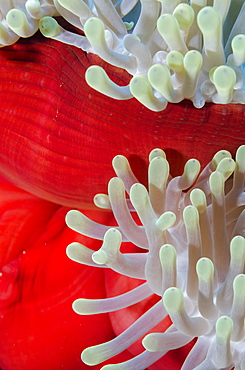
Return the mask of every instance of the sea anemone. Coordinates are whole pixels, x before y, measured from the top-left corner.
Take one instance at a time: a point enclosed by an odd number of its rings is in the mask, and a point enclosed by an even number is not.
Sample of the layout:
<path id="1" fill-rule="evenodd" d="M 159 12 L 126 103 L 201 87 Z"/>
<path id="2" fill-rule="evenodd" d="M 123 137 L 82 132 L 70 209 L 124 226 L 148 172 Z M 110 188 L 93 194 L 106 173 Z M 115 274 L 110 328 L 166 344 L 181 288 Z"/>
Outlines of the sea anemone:
<path id="1" fill-rule="evenodd" d="M 134 97 L 152 111 L 161 111 L 166 108 L 168 102 L 176 103 L 189 98 L 197 108 L 203 107 L 206 101 L 220 104 L 245 103 L 244 78 L 245 46 L 244 21 L 245 7 L 242 1 L 191 1 L 145 0 L 99 1 L 41 0 L 13 1 L 14 7 L 4 0 L 0 4 L 2 19 L 0 26 L 0 42 L 2 46 L 9 45 L 17 41 L 19 37 L 28 37 L 34 34 L 39 28 L 43 35 L 80 48 L 85 51 L 97 54 L 105 61 L 128 72 L 132 77 L 128 86 L 119 86 L 111 80 L 101 66 L 93 65 L 86 70 L 86 81 L 93 88 L 108 96 L 121 100 Z M 61 16 L 76 28 L 78 32 L 68 31 L 57 22 L 54 16 Z"/>
<path id="2" fill-rule="evenodd" d="M 176 103 L 187 97 L 197 107 L 202 107 L 206 102 L 227 103 L 244 103 L 244 32 L 243 27 L 244 7 L 240 1 L 193 1 L 189 3 L 177 1 L 122 1 L 0 0 L 0 46 L 11 45 L 1 51 L 4 62 L 1 66 L 2 121 L 1 140 L 1 176 L 4 181 L 21 187 L 41 197 L 69 206 L 90 205 L 89 195 L 104 181 L 108 167 L 107 158 L 123 147 L 137 171 L 144 163 L 146 148 L 164 145 L 170 162 L 175 160 L 174 173 L 180 164 L 180 159 L 199 150 L 206 159 L 221 144 L 232 150 L 244 141 L 244 108 L 238 105 L 226 107 L 209 104 L 197 113 L 187 101 L 175 107 L 170 104 L 163 114 L 146 110 L 162 111 L 169 102 Z M 198 172 L 197 160 L 188 164 L 186 172 L 179 180 L 170 182 L 166 161 L 160 183 L 156 179 L 162 171 L 150 171 L 150 204 L 145 188 L 137 184 L 133 186 L 130 200 L 123 197 L 118 179 L 111 182 L 109 198 L 103 194 L 96 198 L 96 205 L 111 207 L 116 215 L 119 201 L 123 216 L 115 216 L 120 227 L 112 229 L 92 223 L 75 211 L 69 214 L 76 225 L 78 215 L 83 221 L 82 233 L 105 239 L 102 250 L 97 252 L 74 245 L 68 248 L 70 256 L 82 255 L 91 266 L 112 266 L 116 271 L 147 282 L 134 291 L 119 298 L 103 302 L 86 301 L 89 307 L 79 311 L 84 302 L 74 304 L 75 311 L 86 314 L 100 312 L 108 312 L 107 305 L 112 309 L 119 309 L 155 294 L 160 301 L 163 295 L 164 307 L 161 301 L 141 318 L 124 334 L 105 346 L 99 347 L 98 357 L 93 356 L 97 349 L 84 351 L 83 360 L 90 365 L 113 356 L 115 346 L 119 352 L 132 342 L 169 314 L 174 324 L 162 336 L 147 336 L 143 343 L 147 352 L 134 360 L 144 368 L 161 356 L 168 350 L 189 343 L 194 336 L 200 337 L 185 366 L 191 368 L 206 357 L 211 360 L 211 365 L 204 363 L 204 368 L 221 366 L 210 348 L 221 348 L 225 355 L 218 358 L 232 357 L 231 363 L 243 368 L 242 350 L 243 342 L 242 334 L 236 331 L 243 318 L 236 316 L 236 296 L 242 297 L 238 288 L 239 294 L 222 280 L 222 276 L 240 276 L 244 268 L 234 272 L 233 248 L 237 249 L 241 261 L 244 195 L 242 153 L 245 149 L 238 149 L 236 169 L 228 153 L 224 151 L 216 157 L 207 171 L 217 173 L 209 183 L 204 172 L 196 182 L 193 174 Z M 41 335 L 37 326 L 32 325 L 35 334 L 23 340 L 24 320 L 19 334 L 10 316 L 12 333 L 3 337 L 3 342 L 19 343 L 19 338 L 35 360 L 35 367 L 47 346 L 45 341 L 47 322 Z M 150 274 L 151 253 L 119 254 L 106 260 L 111 239 L 119 249 L 121 235 L 123 241 L 130 240 L 137 246 L 147 248 L 149 243 L 161 250 L 161 256 L 156 258 L 156 280 Z M 198 225 L 197 212 L 199 219 L 199 242 L 193 246 L 194 253 L 202 245 L 199 255 L 203 256 L 197 273 L 192 271 L 193 281 L 184 271 L 189 257 L 191 267 L 196 264 L 198 252 L 187 256 L 185 244 L 190 244 L 191 251 L 193 234 L 189 219 Z M 229 337 L 229 330 L 234 327 L 229 351 L 229 341 L 222 347 L 219 328 L 228 321 L 228 331 L 221 333 L 222 338 Z M 191 331 L 194 325 L 181 326 L 183 300 L 180 292 L 186 292 L 184 323 L 191 321 L 200 331 Z M 216 249 L 217 239 L 220 244 L 224 242 L 226 254 L 220 259 L 211 257 Z M 28 38 L 38 30 L 51 39 L 45 41 L 38 36 L 29 41 L 23 40 L 12 46 L 20 37 Z M 208 255 L 203 245 L 208 245 L 205 227 L 213 229 L 213 234 L 210 238 L 213 252 Z M 84 73 L 84 68 L 88 68 L 86 74 L 87 84 L 110 97 L 118 99 L 114 101 L 90 89 L 81 79 Z M 161 162 L 164 157 L 163 152 L 158 150 L 150 156 L 153 170 L 159 156 Z M 169 252 L 173 261 L 171 272 L 164 264 L 164 257 Z M 137 212 L 143 227 L 133 222 L 129 212 Z M 53 356 L 56 361 L 56 353 L 67 357 L 57 341 Z M 206 269 L 210 272 L 208 281 L 209 301 L 205 295 Z M 53 296 L 46 309 L 57 308 L 57 297 Z M 137 180 L 131 174 L 125 184 L 129 189 Z M 6 361 L 13 357 L 8 345 L 3 351 Z M 156 348 L 165 340 L 172 348 Z M 224 179 L 224 198 L 228 200 L 220 206 Z M 175 278 L 173 274 L 175 255 L 178 255 Z M 29 259 L 34 276 L 41 277 Z M 214 297 L 212 306 L 212 316 L 206 306 Z M 97 269 L 100 280 L 104 282 L 102 269 Z M 33 323 L 40 317 L 32 310 Z M 12 360 L 21 368 L 18 355 Z M 191 196 L 189 186 L 199 190 Z M 21 361 L 31 363 L 21 352 Z M 128 83 L 128 73 L 133 77 L 128 86 L 120 86 Z M 147 218 L 139 203 L 146 205 Z M 141 106 L 131 97 L 135 97 L 148 108 Z M 224 155 L 229 161 L 218 164 Z M 167 304 L 173 300 L 178 301 L 174 307 Z M 112 198 L 115 191 L 120 193 L 118 199 Z M 199 283 L 201 299 L 196 298 Z M 29 280 L 23 280 L 23 287 L 28 287 Z M 229 241 L 231 249 L 231 262 L 229 266 Z M 101 65 L 90 67 L 91 60 Z M 167 186 L 165 201 L 163 188 L 166 182 Z M 23 314 L 28 321 L 30 309 Z M 40 253 L 35 260 L 40 267 Z M 100 350 L 110 351 L 103 357 Z M 222 231 L 227 225 L 227 238 Z M 74 339 L 80 334 L 77 326 Z M 137 368 L 135 364 L 130 362 L 128 367 Z M 23 315 L 13 306 L 13 312 Z M 37 341 L 41 336 L 43 348 Z M 201 221 L 204 212 L 207 221 Z M 224 36 L 220 35 L 224 23 Z M 212 268 L 214 273 L 212 294 Z M 72 27 L 58 17 L 63 17 Z M 213 36 L 210 41 L 209 27 Z M 58 360 L 53 366 L 60 367 Z M 229 178 L 234 169 L 233 180 Z M 30 339 L 33 346 L 27 346 Z M 98 294 L 102 293 L 97 284 Z M 164 200 L 159 205 L 158 198 Z M 214 326 L 217 321 L 216 336 Z M 194 315 L 198 320 L 192 321 Z"/>
<path id="3" fill-rule="evenodd" d="M 77 210 L 69 211 L 66 217 L 67 225 L 72 229 L 91 238 L 103 240 L 102 246 L 98 251 L 94 251 L 76 242 L 67 246 L 67 254 L 72 260 L 86 265 L 111 269 L 120 274 L 135 279 L 141 279 L 145 281 L 134 289 L 123 294 L 105 299 L 77 299 L 73 304 L 73 308 L 79 315 L 91 315 L 119 310 L 137 303 L 154 294 L 159 297 L 159 301 L 123 332 L 111 341 L 85 349 L 82 354 L 82 360 L 89 365 L 96 365 L 112 357 L 126 349 L 143 335 L 147 334 L 142 341 L 145 351 L 128 361 L 119 364 L 105 365 L 102 369 L 145 369 L 171 350 L 184 346 L 196 337 L 197 341 L 182 366 L 182 370 L 205 369 L 244 369 L 245 363 L 244 340 L 245 296 L 245 276 L 244 272 L 245 250 L 245 232 L 244 228 L 245 210 L 244 186 L 245 174 L 245 145 L 237 149 L 235 162 L 227 150 L 220 150 L 200 173 L 200 163 L 195 159 L 187 160 L 182 176 L 172 177 L 169 173 L 169 165 L 163 150 L 155 149 L 149 154 L 148 189 L 136 179 L 125 156 L 118 155 L 113 160 L 113 167 L 117 175 L 109 181 L 108 194 L 97 194 L 93 200 L 98 207 L 112 210 L 118 226 L 112 227 L 95 223 Z M 146 333 L 163 320 L 169 315 L 172 323 L 165 332 Z M 122 242 L 133 242 L 142 252 L 130 253 L 121 253 L 120 248 Z M 131 215 L 136 212 L 140 222 L 136 222 Z"/>

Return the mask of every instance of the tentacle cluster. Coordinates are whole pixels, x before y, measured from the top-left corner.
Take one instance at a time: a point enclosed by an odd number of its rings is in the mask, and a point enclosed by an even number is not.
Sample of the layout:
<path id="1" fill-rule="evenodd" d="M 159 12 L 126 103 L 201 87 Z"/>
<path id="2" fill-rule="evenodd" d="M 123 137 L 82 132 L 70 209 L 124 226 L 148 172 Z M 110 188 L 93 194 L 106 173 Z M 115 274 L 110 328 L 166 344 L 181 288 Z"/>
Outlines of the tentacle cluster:
<path id="1" fill-rule="evenodd" d="M 112 209 L 118 226 L 113 228 L 95 223 L 78 211 L 74 210 L 68 212 L 66 219 L 67 225 L 74 230 L 89 237 L 104 240 L 99 251 L 93 251 L 78 243 L 72 243 L 67 248 L 67 254 L 73 260 L 83 264 L 104 268 L 109 268 L 128 277 L 146 280 L 140 286 L 124 294 L 103 300 L 77 299 L 73 305 L 74 310 L 80 315 L 89 315 L 118 310 L 132 305 L 150 296 L 154 293 L 161 297 L 159 301 L 120 335 L 111 341 L 85 349 L 82 354 L 82 360 L 89 365 L 98 364 L 128 348 L 134 342 L 169 315 L 173 323 L 164 333 L 152 333 L 145 336 L 143 340 L 144 352 L 125 363 L 104 366 L 103 369 L 145 369 L 160 358 L 171 349 L 182 347 L 196 337 L 197 341 L 183 365 L 181 370 L 206 369 L 244 369 L 245 361 L 244 338 L 245 298 L 245 276 L 244 272 L 245 250 L 245 195 L 244 191 L 245 171 L 245 145 L 237 149 L 236 160 L 232 159 L 230 153 L 224 150 L 218 152 L 199 175 L 200 165 L 197 160 L 191 159 L 186 163 L 183 174 L 173 179 L 169 173 L 169 165 L 162 150 L 156 149 L 151 152 L 148 174 L 148 191 L 135 177 L 126 158 L 122 156 L 116 156 L 112 162 L 117 176 L 111 179 L 108 186 L 108 194 L 97 194 L 94 199 L 96 206 Z M 143 249 L 143 253 L 121 253 L 120 248 L 122 241 L 129 241 Z M 131 215 L 136 211 L 142 224 L 138 225 Z"/>
<path id="2" fill-rule="evenodd" d="M 86 81 L 90 86 L 106 95 L 120 100 L 134 97 L 144 105 L 154 111 L 162 111 L 168 102 L 177 103 L 184 99 L 191 99 L 195 107 L 200 108 L 208 101 L 221 104 L 236 103 L 245 104 L 244 64 L 245 60 L 245 5 L 243 1 L 229 0 L 139 0 L 106 1 L 102 0 L 14 0 L 10 1 L 0 0 L 0 44 L 4 46 L 16 42 L 19 37 L 28 37 L 34 34 L 39 28 L 43 35 L 80 48 L 87 52 L 95 53 L 110 64 L 128 71 L 132 78 L 128 86 L 119 86 L 110 79 L 102 67 L 94 65 L 86 71 Z M 84 32 L 85 36 L 68 31 L 61 27 L 54 16 L 61 16 L 78 29 Z"/>

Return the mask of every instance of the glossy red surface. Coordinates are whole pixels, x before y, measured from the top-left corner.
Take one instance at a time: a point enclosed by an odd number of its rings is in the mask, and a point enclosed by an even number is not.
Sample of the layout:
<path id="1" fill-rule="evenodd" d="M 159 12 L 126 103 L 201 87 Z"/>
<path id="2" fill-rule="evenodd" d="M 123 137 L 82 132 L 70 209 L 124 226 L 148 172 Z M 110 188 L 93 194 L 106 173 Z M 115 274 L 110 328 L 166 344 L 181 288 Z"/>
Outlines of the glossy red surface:
<path id="1" fill-rule="evenodd" d="M 81 296 L 106 298 L 103 270 L 82 266 L 68 259 L 65 251 L 68 244 L 75 239 L 85 242 L 85 238 L 79 236 L 66 227 L 64 220 L 67 208 L 42 200 L 23 191 L 1 183 L 0 192 L 0 272 L 0 368 L 4 370 L 66 369 L 76 370 L 86 368 L 80 358 L 81 350 L 85 347 L 112 338 L 114 335 L 108 315 L 103 315 L 84 317 L 77 315 L 72 309 L 72 301 Z M 105 221 L 112 216 L 97 213 L 96 217 Z M 100 244 L 93 241 L 86 240 L 86 244 L 95 248 Z"/>
<path id="2" fill-rule="evenodd" d="M 126 73 L 100 62 L 98 58 L 91 54 L 86 55 L 79 49 L 36 36 L 31 39 L 21 40 L 16 44 L 0 50 L 0 89 L 2 129 L 0 133 L 0 175 L 3 180 L 20 187 L 42 198 L 64 205 L 74 207 L 90 207 L 94 195 L 98 192 L 105 192 L 107 182 L 112 175 L 111 160 L 116 154 L 123 154 L 128 157 L 133 168 L 141 179 L 142 170 L 146 169 L 148 153 L 157 146 L 166 150 L 171 165 L 171 170 L 175 175 L 180 173 L 186 160 L 194 156 L 205 165 L 216 151 L 225 148 L 234 152 L 238 146 L 244 143 L 245 110 L 243 105 L 214 105 L 210 104 L 199 110 L 193 107 L 192 102 L 186 101 L 177 105 L 169 104 L 166 110 L 159 113 L 152 112 L 138 103 L 134 98 L 128 101 L 116 101 L 92 90 L 84 81 L 84 74 L 87 67 L 98 62 L 103 65 L 116 83 L 127 84 L 128 78 Z"/>

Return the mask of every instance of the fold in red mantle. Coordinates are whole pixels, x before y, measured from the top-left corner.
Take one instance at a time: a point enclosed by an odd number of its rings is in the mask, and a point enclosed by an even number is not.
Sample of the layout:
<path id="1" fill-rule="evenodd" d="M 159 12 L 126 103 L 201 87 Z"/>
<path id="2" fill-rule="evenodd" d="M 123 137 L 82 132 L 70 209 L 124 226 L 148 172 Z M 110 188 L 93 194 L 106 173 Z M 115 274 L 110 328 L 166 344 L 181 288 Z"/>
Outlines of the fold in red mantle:
<path id="1" fill-rule="evenodd" d="M 193 107 L 192 102 L 186 101 L 177 105 L 169 104 L 166 111 L 155 113 L 145 108 L 134 99 L 127 101 L 117 101 L 104 96 L 91 89 L 84 80 L 85 70 L 91 65 L 101 61 L 91 53 L 87 55 L 80 50 L 39 36 L 30 39 L 22 40 L 16 44 L 0 50 L 0 98 L 1 102 L 0 163 L 0 175 L 4 181 L 15 185 L 43 198 L 63 205 L 75 207 L 87 207 L 91 205 L 93 196 L 98 192 L 106 192 L 106 185 L 113 172 L 111 168 L 111 159 L 119 153 L 127 156 L 138 176 L 146 167 L 147 157 L 150 151 L 156 147 L 166 150 L 170 162 L 174 164 L 174 173 L 178 174 L 182 171 L 184 162 L 191 157 L 196 157 L 205 165 L 216 151 L 225 148 L 234 152 L 237 147 L 244 143 L 244 131 L 245 115 L 244 106 L 238 105 L 223 106 L 210 104 L 199 110 Z M 106 69 L 115 82 L 126 85 L 129 76 L 124 72 L 106 65 Z"/>

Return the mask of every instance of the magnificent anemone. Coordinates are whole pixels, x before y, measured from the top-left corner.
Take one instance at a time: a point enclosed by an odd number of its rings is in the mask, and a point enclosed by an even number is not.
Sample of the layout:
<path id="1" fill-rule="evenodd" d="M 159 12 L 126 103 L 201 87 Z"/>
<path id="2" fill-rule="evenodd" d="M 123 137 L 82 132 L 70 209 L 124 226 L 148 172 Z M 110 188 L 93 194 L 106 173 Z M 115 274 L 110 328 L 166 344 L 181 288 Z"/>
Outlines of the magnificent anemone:
<path id="1" fill-rule="evenodd" d="M 86 81 L 92 87 L 106 95 L 120 100 L 134 97 L 151 110 L 158 111 L 164 110 L 168 102 L 176 103 L 189 98 L 197 108 L 203 107 L 206 101 L 222 104 L 245 102 L 244 83 L 245 41 L 243 17 L 245 13 L 245 8 L 242 1 L 192 1 L 144 0 L 100 1 L 40 0 L 13 1 L 14 8 L 6 1 L 0 1 L 2 20 L 0 31 L 0 43 L 4 46 L 14 43 L 20 37 L 28 37 L 34 34 L 39 28 L 43 35 L 80 48 L 85 51 L 97 54 L 108 63 L 125 70 L 133 76 L 128 86 L 119 86 L 112 81 L 101 66 L 91 66 L 86 73 Z M 80 31 L 84 32 L 85 36 L 65 29 L 52 17 L 60 15 Z M 137 11 L 140 6 L 140 15 Z"/>
<path id="2" fill-rule="evenodd" d="M 104 299 L 77 299 L 73 305 L 74 310 L 80 315 L 92 315 L 105 312 L 112 312 L 133 305 L 154 294 L 162 298 L 126 330 L 111 341 L 85 349 L 82 354 L 83 361 L 89 365 L 96 365 L 121 352 L 169 315 L 173 324 L 164 332 L 147 334 L 143 340 L 144 352 L 124 363 L 104 366 L 103 369 L 145 369 L 170 350 L 184 346 L 197 336 L 199 338 L 182 366 L 182 370 L 205 369 L 244 369 L 245 363 L 244 340 L 245 296 L 245 277 L 244 272 L 245 250 L 244 228 L 245 210 L 244 186 L 245 172 L 245 145 L 237 150 L 235 162 L 231 157 L 230 153 L 224 150 L 218 152 L 199 175 L 200 165 L 196 159 L 190 159 L 186 164 L 182 175 L 172 178 L 169 172 L 169 165 L 162 150 L 156 149 L 151 152 L 148 174 L 148 190 L 135 177 L 126 158 L 122 156 L 116 156 L 113 161 L 113 166 L 117 176 L 111 179 L 108 186 L 108 194 L 97 194 L 93 200 L 98 207 L 111 209 L 119 226 L 111 227 L 95 223 L 77 210 L 69 211 L 66 218 L 67 225 L 74 230 L 89 237 L 104 240 L 99 251 L 94 251 L 76 242 L 67 246 L 67 254 L 72 260 L 87 265 L 111 269 L 133 279 L 141 279 L 145 281 L 134 289 L 121 295 Z M 121 253 L 120 248 L 122 242 L 131 242 L 143 250 L 143 253 Z M 136 212 L 141 223 L 137 224 L 132 216 L 132 212 Z"/>
<path id="3" fill-rule="evenodd" d="M 149 203 L 146 190 L 140 185 L 133 185 L 130 200 L 123 198 L 122 183 L 112 179 L 109 196 L 97 196 L 96 205 L 112 207 L 116 216 L 118 207 L 112 199 L 116 187 L 119 194 L 121 216 L 117 214 L 118 228 L 99 227 L 76 212 L 71 212 L 68 217 L 70 227 L 82 217 L 86 230 L 80 229 L 83 233 L 105 239 L 102 249 L 96 253 L 73 244 L 68 250 L 71 257 L 86 252 L 86 261 L 93 266 L 111 264 L 116 271 L 149 281 L 128 295 L 102 302 L 79 301 L 73 305 L 76 311 L 85 314 L 98 312 L 119 309 L 156 294 L 162 301 L 131 328 L 111 344 L 85 351 L 83 357 L 85 363 L 92 364 L 114 355 L 114 343 L 120 351 L 151 328 L 143 323 L 154 325 L 169 313 L 174 325 L 162 336 L 147 336 L 143 342 L 147 353 L 128 364 L 131 368 L 148 366 L 168 350 L 189 343 L 194 336 L 200 337 L 184 368 L 192 368 L 206 357 L 210 363 L 204 362 L 204 368 L 237 367 L 243 370 L 244 360 L 242 356 L 243 336 L 243 313 L 237 307 L 243 307 L 243 294 L 239 280 L 244 266 L 238 267 L 237 259 L 243 265 L 243 218 L 244 194 L 243 173 L 244 149 L 238 150 L 235 170 L 233 160 L 221 161 L 222 156 L 230 156 L 224 150 L 216 157 L 209 168 L 215 173 L 205 185 L 205 173 L 194 183 L 199 168 L 196 161 L 188 162 L 186 171 L 180 180 L 169 181 L 166 161 L 160 184 L 168 183 L 165 201 L 164 192 L 154 176 L 161 176 L 161 170 L 150 171 Z M 244 103 L 244 23 L 244 7 L 241 1 L 193 1 L 189 3 L 177 1 L 102 1 L 0 0 L 1 17 L 0 42 L 2 46 L 11 45 L 21 37 L 29 37 L 39 29 L 46 36 L 96 55 L 113 65 L 116 76 L 119 67 L 134 76 L 128 86 L 120 87 L 110 80 L 101 66 L 91 66 L 86 73 L 87 82 L 98 91 L 117 99 L 128 99 L 133 96 L 150 109 L 160 111 L 166 107 L 167 101 L 177 103 L 187 97 L 197 107 L 202 107 L 206 102 L 224 103 Z M 43 105 L 54 105 L 55 115 L 46 112 L 41 117 L 42 136 L 35 125 L 40 116 L 33 115 L 35 135 L 30 135 L 22 147 L 29 147 L 34 161 L 29 161 L 29 152 L 13 151 L 9 143 L 1 142 L 10 150 L 0 159 L 9 161 L 0 169 L 7 172 L 11 181 L 27 174 L 27 184 L 20 185 L 34 192 L 47 198 L 47 192 L 58 193 L 52 200 L 69 205 L 75 192 L 74 206 L 79 205 L 79 197 L 88 199 L 88 192 L 81 193 L 77 184 L 84 182 L 78 173 L 78 161 L 72 168 L 70 159 L 78 156 L 93 158 L 94 173 L 89 162 L 89 171 L 94 184 L 104 170 L 100 153 L 115 149 L 117 143 L 115 137 L 123 138 L 121 144 L 129 155 L 139 150 L 135 144 L 142 143 L 140 156 L 144 156 L 142 146 L 152 145 L 149 139 L 159 142 L 164 138 L 163 147 L 177 149 L 181 147 L 203 152 L 203 156 L 208 155 L 212 146 L 219 147 L 226 142 L 232 148 L 244 139 L 242 128 L 245 113 L 241 107 L 206 107 L 197 113 L 182 104 L 161 114 L 149 112 L 135 102 L 116 105 L 115 110 L 106 110 L 103 104 L 86 106 L 82 112 L 68 115 L 66 101 L 71 97 L 73 109 L 77 102 L 76 90 L 68 89 L 56 108 L 47 87 L 59 85 L 56 100 L 63 86 L 68 87 L 66 78 L 71 76 L 65 73 L 60 79 L 52 76 L 53 80 L 40 78 L 40 90 L 34 89 L 34 98 L 43 90 Z M 134 255 L 117 255 L 115 262 L 111 256 L 107 262 L 108 246 L 111 240 L 119 249 L 121 234 L 123 241 L 130 240 L 138 246 L 147 248 L 149 242 L 161 250 L 160 256 L 155 254 L 157 278 L 151 277 L 151 265 L 145 253 Z M 24 96 L 25 116 L 20 118 L 19 110 L 7 107 L 6 112 L 11 128 L 15 128 L 14 113 L 21 123 L 19 131 L 12 142 L 23 140 L 23 130 L 31 131 L 25 120 L 30 120 L 30 109 Z M 48 40 L 47 45 L 53 53 L 59 49 L 53 60 L 63 63 L 68 54 L 64 44 L 54 48 L 55 41 Z M 93 135 L 90 130 L 84 132 L 85 125 L 95 128 L 95 121 L 98 126 L 106 122 L 112 123 Z M 135 209 L 144 227 L 133 224 L 128 212 Z M 164 158 L 160 150 L 151 155 L 152 168 Z M 81 89 L 84 104 L 93 104 L 89 90 Z M 72 155 L 66 148 L 62 139 L 71 138 Z M 61 27 L 60 15 L 76 28 Z M 46 149 L 36 153 L 36 136 Z M 104 146 L 90 143 L 91 137 L 102 139 Z M 163 261 L 170 252 L 171 270 Z M 68 132 L 67 127 L 72 119 L 77 128 Z M 52 153 L 52 160 L 48 163 L 46 155 L 47 147 Z M 74 82 L 81 71 L 70 71 Z M 219 261 L 219 253 L 223 252 L 217 245 L 224 245 L 224 256 Z M 131 174 L 127 189 L 137 180 Z M 23 85 L 28 88 L 32 82 L 26 85 L 26 74 L 22 73 Z M 21 50 L 22 43 L 5 50 Z M 188 257 L 187 244 L 196 252 Z M 190 276 L 184 271 L 190 259 Z M 240 123 L 240 132 L 234 125 L 233 120 Z M 74 66 L 69 55 L 66 65 Z M 67 167 L 66 182 L 61 175 Z M 100 349 L 110 350 L 104 357 Z M 146 205 L 148 220 L 141 205 Z M 14 165 L 17 171 L 13 173 L 8 170 Z M 148 323 L 153 314 L 157 321 Z M 132 126 L 134 110 L 138 113 Z M 115 166 L 120 161 L 123 157 L 116 157 Z M 119 107 L 124 111 L 118 119 Z M 48 191 L 40 191 L 44 183 Z M 73 47 L 68 51 L 76 57 Z M 32 77 L 27 65 L 29 82 Z M 34 162 L 38 167 L 33 176 Z M 176 268 L 174 264 L 176 253 L 178 257 Z M 37 75 L 44 76 L 38 67 Z M 54 137 L 58 144 L 54 151 Z M 136 14 L 141 4 L 140 17 Z M 181 131 L 184 136 L 173 136 Z M 183 292 L 186 314 L 183 310 Z M 234 279 L 234 292 L 230 286 Z M 166 339 L 170 347 L 164 348 Z M 190 186 L 195 188 L 190 196 Z M 64 185 L 61 194 L 59 184 Z M 84 135 L 81 143 L 79 133 Z M 95 147 L 99 157 L 94 156 Z M 234 169 L 233 180 L 229 178 Z M 12 76 L 7 76 L 10 85 Z M 16 55 L 9 58 L 16 61 Z M 191 119 L 191 125 L 184 124 Z M 43 65 L 47 69 L 46 58 Z M 29 89 L 29 99 L 33 90 Z M 20 158 L 25 163 L 21 167 Z M 42 182 L 37 183 L 38 175 Z M 129 205 L 128 211 L 123 202 Z M 132 109 L 126 110 L 126 104 Z M 124 346 L 119 346 L 126 339 Z"/>

